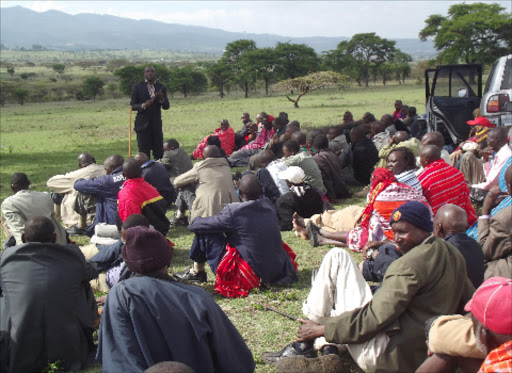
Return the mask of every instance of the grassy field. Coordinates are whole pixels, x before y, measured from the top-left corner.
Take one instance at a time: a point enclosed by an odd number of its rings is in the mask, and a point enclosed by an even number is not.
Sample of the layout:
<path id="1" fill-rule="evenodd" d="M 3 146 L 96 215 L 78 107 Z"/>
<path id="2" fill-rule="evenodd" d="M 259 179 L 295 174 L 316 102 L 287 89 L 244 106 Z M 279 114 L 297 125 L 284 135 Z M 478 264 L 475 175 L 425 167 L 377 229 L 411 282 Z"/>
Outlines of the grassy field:
<path id="1" fill-rule="evenodd" d="M 61 174 L 77 168 L 76 158 L 81 151 L 90 151 L 100 164 L 109 155 L 116 153 L 128 157 L 129 99 L 125 99 L 85 102 L 68 102 L 9 106 L 1 108 L 0 123 L 0 200 L 10 195 L 9 176 L 15 172 L 26 172 L 35 190 L 47 191 L 46 180 L 56 174 Z M 400 99 L 409 106 L 416 106 L 420 115 L 424 110 L 424 91 L 421 85 L 388 85 L 370 89 L 354 88 L 343 91 L 317 91 L 301 98 L 299 109 L 294 109 L 283 94 L 273 94 L 270 98 L 254 94 L 247 100 L 236 94 L 232 94 L 221 100 L 213 94 L 204 95 L 187 99 L 178 98 L 171 101 L 171 109 L 163 112 L 164 139 L 176 138 L 189 154 L 202 138 L 214 130 L 222 118 L 228 119 L 236 131 L 241 127 L 240 118 L 241 112 L 249 112 L 253 118 L 261 110 L 274 115 L 286 110 L 291 120 L 298 120 L 306 130 L 340 123 L 343 113 L 349 109 L 357 120 L 368 110 L 378 118 L 386 113 L 392 113 L 394 100 Z M 278 350 L 295 338 L 298 324 L 274 313 L 263 310 L 255 302 L 267 303 L 297 317 L 301 317 L 302 303 L 308 294 L 312 269 L 319 267 L 323 257 L 330 247 L 312 248 L 308 242 L 296 237 L 291 232 L 283 232 L 283 238 L 297 254 L 299 269 L 299 282 L 287 288 L 272 288 L 254 292 L 244 299 L 225 299 L 213 294 L 213 274 L 208 272 L 209 282 L 203 287 L 210 292 L 239 330 L 252 352 L 257 363 L 256 372 L 273 372 L 274 368 L 261 363 L 260 356 L 262 352 Z M 175 256 L 171 271 L 181 271 L 191 265 L 187 253 L 192 241 L 192 235 L 185 227 L 171 228 L 167 237 L 175 243 Z M 353 198 L 336 205 L 337 209 L 352 204 L 364 205 L 364 198 Z M 349 355 L 345 353 L 346 372 L 358 372 Z M 101 371 L 100 366 L 96 365 L 87 372 Z M 136 153 L 136 141 L 133 135 L 132 144 Z M 83 244 L 88 241 L 81 237 L 77 243 Z M 360 255 L 354 255 L 357 262 L 361 260 Z"/>

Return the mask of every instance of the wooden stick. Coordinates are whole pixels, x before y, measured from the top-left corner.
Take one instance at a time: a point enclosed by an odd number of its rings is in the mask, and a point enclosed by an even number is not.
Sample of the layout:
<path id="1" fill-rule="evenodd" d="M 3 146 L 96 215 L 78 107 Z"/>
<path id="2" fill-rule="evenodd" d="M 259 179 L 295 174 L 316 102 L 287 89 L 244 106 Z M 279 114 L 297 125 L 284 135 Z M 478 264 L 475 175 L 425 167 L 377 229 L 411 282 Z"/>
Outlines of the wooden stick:
<path id="1" fill-rule="evenodd" d="M 133 110 L 131 105 L 130 104 L 129 122 L 129 153 L 128 157 L 131 158 L 132 148 L 132 134 L 131 130 L 132 120 L 132 112 Z"/>
<path id="2" fill-rule="evenodd" d="M 265 304 L 260 303 L 258 302 L 254 302 L 257 304 L 267 309 L 277 313 L 292 320 L 297 321 L 298 319 L 298 318 L 284 312 L 278 310 L 272 307 Z"/>

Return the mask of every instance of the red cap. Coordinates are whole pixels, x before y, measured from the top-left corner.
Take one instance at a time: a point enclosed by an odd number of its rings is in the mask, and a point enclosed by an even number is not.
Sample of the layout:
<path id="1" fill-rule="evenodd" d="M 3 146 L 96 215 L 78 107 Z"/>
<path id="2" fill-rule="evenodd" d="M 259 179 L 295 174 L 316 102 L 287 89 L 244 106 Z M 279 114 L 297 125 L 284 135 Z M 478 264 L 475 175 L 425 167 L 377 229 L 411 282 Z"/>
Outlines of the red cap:
<path id="1" fill-rule="evenodd" d="M 465 310 L 472 313 L 487 329 L 499 334 L 508 335 L 512 335 L 512 279 L 500 277 L 492 277 L 485 281 L 475 292 L 472 298 L 465 306 Z"/>
<path id="2" fill-rule="evenodd" d="M 495 124 L 491 123 L 486 117 L 479 116 L 473 120 L 467 121 L 467 124 L 470 125 L 479 125 L 484 127 L 493 128 L 495 127 Z"/>

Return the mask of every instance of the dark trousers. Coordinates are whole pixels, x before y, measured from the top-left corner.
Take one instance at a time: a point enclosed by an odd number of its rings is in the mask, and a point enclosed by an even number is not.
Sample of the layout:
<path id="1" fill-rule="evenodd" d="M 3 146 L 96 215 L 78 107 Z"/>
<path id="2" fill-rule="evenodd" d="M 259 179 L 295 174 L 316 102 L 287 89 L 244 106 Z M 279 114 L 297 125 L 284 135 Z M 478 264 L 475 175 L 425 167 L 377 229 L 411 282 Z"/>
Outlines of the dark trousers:
<path id="1" fill-rule="evenodd" d="M 201 263 L 208 262 L 214 274 L 216 274 L 216 270 L 225 250 L 227 240 L 223 233 L 196 233 L 190 250 L 189 257 L 197 263 Z"/>
<path id="2" fill-rule="evenodd" d="M 139 152 L 145 153 L 151 159 L 151 149 L 153 152 L 153 157 L 155 160 L 163 158 L 163 135 L 161 127 L 159 128 L 153 128 L 150 123 L 144 130 L 136 131 L 137 135 L 137 141 Z"/>

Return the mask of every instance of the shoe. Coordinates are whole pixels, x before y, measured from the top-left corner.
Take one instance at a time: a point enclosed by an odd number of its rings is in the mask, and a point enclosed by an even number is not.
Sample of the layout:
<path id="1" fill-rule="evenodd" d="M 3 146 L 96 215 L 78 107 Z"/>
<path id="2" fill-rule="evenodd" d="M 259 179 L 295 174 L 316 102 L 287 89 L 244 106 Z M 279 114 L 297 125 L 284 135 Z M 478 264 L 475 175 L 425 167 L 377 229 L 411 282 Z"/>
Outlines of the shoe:
<path id="1" fill-rule="evenodd" d="M 314 358 L 318 356 L 312 344 L 308 349 L 302 350 L 297 350 L 294 346 L 295 343 L 291 343 L 283 348 L 280 352 L 264 352 L 261 357 L 263 362 L 269 364 L 273 364 L 280 360 L 284 358 L 301 356 L 307 358 Z"/>
<path id="2" fill-rule="evenodd" d="M 173 216 L 169 221 L 171 225 L 176 226 L 188 226 L 189 224 L 188 218 L 186 216 L 180 217 Z"/>
<path id="3" fill-rule="evenodd" d="M 183 281 L 194 282 L 207 282 L 207 275 L 205 271 L 194 273 L 192 269 L 193 268 L 190 268 L 186 270 L 185 271 L 174 274 L 175 277 Z"/>
<path id="4" fill-rule="evenodd" d="M 322 356 L 333 355 L 338 355 L 338 347 L 334 345 L 324 345 L 320 351 Z"/>
<path id="5" fill-rule="evenodd" d="M 75 225 L 74 226 L 68 229 L 66 229 L 66 232 L 71 236 L 85 235 L 84 230 L 77 227 L 79 226 Z"/>

